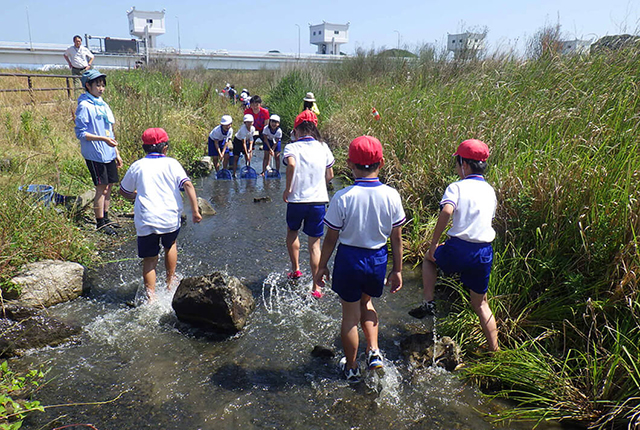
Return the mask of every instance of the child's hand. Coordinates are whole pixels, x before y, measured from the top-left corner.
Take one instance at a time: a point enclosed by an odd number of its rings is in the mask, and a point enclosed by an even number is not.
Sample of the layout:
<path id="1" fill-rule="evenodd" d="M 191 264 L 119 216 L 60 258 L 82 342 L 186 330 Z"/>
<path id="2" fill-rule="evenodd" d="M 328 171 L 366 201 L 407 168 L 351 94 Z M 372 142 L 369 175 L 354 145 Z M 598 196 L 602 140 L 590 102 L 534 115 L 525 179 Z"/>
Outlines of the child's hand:
<path id="1" fill-rule="evenodd" d="M 438 244 L 436 243 L 431 245 L 426 255 L 425 254 L 425 259 L 435 263 L 435 252 L 438 247 L 442 245 L 443 244 Z"/>
<path id="2" fill-rule="evenodd" d="M 285 191 L 283 193 L 283 201 L 286 203 L 288 203 L 288 197 L 290 193 L 291 192 L 287 189 L 285 189 Z"/>
<path id="3" fill-rule="evenodd" d="M 198 210 L 192 213 L 192 220 L 194 224 L 197 223 L 198 223 L 202 220 L 202 216 L 199 212 Z"/>
<path id="4" fill-rule="evenodd" d="M 324 278 L 328 280 L 330 279 L 330 273 L 327 267 L 322 267 L 324 268 L 319 268 L 314 278 L 314 291 L 316 291 L 315 289 L 315 285 L 319 285 L 321 287 L 325 287 L 325 283 Z"/>
<path id="5" fill-rule="evenodd" d="M 402 288 L 403 284 L 402 276 L 401 272 L 397 271 L 391 271 L 387 279 L 387 286 L 391 286 L 391 293 L 394 293 L 398 291 Z"/>
<path id="6" fill-rule="evenodd" d="M 117 141 L 115 139 L 108 137 L 103 137 L 103 141 L 108 145 L 112 147 L 117 147 L 118 145 Z"/>
<path id="7" fill-rule="evenodd" d="M 121 168 L 123 166 L 123 162 L 122 158 L 118 155 L 115 160 L 116 160 L 116 166 L 117 168 Z"/>

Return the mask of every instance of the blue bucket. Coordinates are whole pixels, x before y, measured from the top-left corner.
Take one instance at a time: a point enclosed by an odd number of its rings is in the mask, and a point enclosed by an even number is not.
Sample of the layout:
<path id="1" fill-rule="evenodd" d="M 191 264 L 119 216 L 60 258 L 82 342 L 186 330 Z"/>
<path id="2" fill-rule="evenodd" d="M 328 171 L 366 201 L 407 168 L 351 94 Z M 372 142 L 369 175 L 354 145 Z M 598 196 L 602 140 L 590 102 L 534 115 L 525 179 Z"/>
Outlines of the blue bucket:
<path id="1" fill-rule="evenodd" d="M 232 178 L 232 174 L 230 170 L 226 169 L 221 169 L 217 172 L 216 177 L 219 180 L 231 180 Z"/>
<path id="2" fill-rule="evenodd" d="M 23 192 L 29 196 L 34 202 L 39 203 L 41 202 L 46 205 L 49 205 L 53 198 L 54 194 L 54 190 L 53 186 L 41 184 L 32 184 L 28 185 L 23 185 L 19 187 L 19 191 Z"/>

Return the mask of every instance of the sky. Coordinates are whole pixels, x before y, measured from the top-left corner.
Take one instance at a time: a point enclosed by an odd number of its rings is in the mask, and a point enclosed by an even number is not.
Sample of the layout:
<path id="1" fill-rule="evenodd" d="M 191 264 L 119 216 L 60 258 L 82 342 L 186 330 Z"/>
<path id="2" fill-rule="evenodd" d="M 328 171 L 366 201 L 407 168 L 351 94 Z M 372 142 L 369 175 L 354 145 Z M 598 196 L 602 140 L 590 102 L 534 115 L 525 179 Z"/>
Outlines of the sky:
<path id="1" fill-rule="evenodd" d="M 413 50 L 427 42 L 443 48 L 448 33 L 487 28 L 487 46 L 490 51 L 514 48 L 522 50 L 529 38 L 544 25 L 560 23 L 564 39 L 595 39 L 607 35 L 626 33 L 636 34 L 640 33 L 640 0 L 489 0 L 485 1 L 451 0 L 382 1 L 378 0 L 321 0 L 310 2 L 287 0 L 220 1 L 214 0 L 151 0 L 137 1 L 2 0 L 0 11 L 0 41 L 71 44 L 73 34 L 130 38 L 126 13 L 133 5 L 138 10 L 152 11 L 165 9 L 166 34 L 158 37 L 158 47 L 180 47 L 183 51 L 193 49 L 266 52 L 270 50 L 292 53 L 298 52 L 299 36 L 301 53 L 314 53 L 317 47 L 309 44 L 309 24 L 332 23 L 343 24 L 350 22 L 349 43 L 342 46 L 342 51 L 350 55 L 358 49 L 404 48 Z"/>

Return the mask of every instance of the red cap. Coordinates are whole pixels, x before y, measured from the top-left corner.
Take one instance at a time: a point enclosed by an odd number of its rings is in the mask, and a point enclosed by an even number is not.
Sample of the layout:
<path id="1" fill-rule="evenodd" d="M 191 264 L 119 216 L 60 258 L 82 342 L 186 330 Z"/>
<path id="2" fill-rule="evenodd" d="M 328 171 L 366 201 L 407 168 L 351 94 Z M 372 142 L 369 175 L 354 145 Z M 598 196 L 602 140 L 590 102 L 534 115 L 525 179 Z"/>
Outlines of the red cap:
<path id="1" fill-rule="evenodd" d="M 142 137 L 143 145 L 154 145 L 160 143 L 166 143 L 169 139 L 167 134 L 165 130 L 161 128 L 149 128 L 143 133 Z"/>
<path id="2" fill-rule="evenodd" d="M 463 158 L 480 161 L 486 161 L 489 156 L 489 149 L 487 145 L 483 142 L 479 140 L 475 139 L 469 139 L 462 142 L 458 147 L 456 151 L 453 155 L 455 156 L 459 155 Z"/>
<path id="3" fill-rule="evenodd" d="M 350 144 L 348 154 L 348 159 L 353 163 L 365 166 L 371 165 L 382 161 L 383 157 L 383 150 L 380 141 L 375 137 L 364 135 L 353 140 Z"/>
<path id="4" fill-rule="evenodd" d="M 308 110 L 305 110 L 301 113 L 295 118 L 294 127 L 295 128 L 303 122 L 307 121 L 312 123 L 317 126 L 318 120 L 316 114 L 312 112 L 313 111 L 306 109 Z"/>

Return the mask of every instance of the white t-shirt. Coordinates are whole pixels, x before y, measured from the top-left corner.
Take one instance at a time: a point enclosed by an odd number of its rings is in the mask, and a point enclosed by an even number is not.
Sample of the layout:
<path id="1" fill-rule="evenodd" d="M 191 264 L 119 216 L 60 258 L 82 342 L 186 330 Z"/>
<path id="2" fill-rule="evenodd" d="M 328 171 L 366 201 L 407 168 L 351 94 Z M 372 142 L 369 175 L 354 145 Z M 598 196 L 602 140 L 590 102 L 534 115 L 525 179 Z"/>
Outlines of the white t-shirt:
<path id="1" fill-rule="evenodd" d="M 291 184 L 292 191 L 289 195 L 288 200 L 291 203 L 325 203 L 329 201 L 326 183 L 326 170 L 334 165 L 335 161 L 330 149 L 326 143 L 317 141 L 309 136 L 301 138 L 295 142 L 285 146 L 284 152 L 283 163 L 288 166 L 287 158 L 292 157 L 295 159 L 295 169 Z"/>
<path id="2" fill-rule="evenodd" d="M 379 182 L 378 178 L 360 178 L 352 185 L 336 192 L 331 200 L 323 221 L 329 228 L 340 231 L 339 238 L 341 244 L 370 249 L 379 249 L 385 245 L 393 229 L 404 224 L 406 220 L 399 193 L 394 189 Z"/>
<path id="3" fill-rule="evenodd" d="M 180 226 L 183 204 L 180 190 L 185 182 L 190 180 L 183 168 L 177 160 L 157 153 L 151 153 L 131 165 L 121 182 L 120 187 L 125 191 L 130 193 L 137 191 L 134 207 L 134 218 L 137 236 L 146 236 L 152 234 L 163 234 L 176 231 Z"/>
<path id="4" fill-rule="evenodd" d="M 482 176 L 473 174 L 468 176 L 464 179 L 453 183 L 448 186 L 440 202 L 441 206 L 447 203 L 452 204 L 454 208 L 452 219 L 452 227 L 448 230 L 447 235 L 475 243 L 491 243 L 495 237 L 495 232 L 491 224 L 494 217 L 497 204 L 497 200 L 494 189 L 486 182 Z"/>
<path id="5" fill-rule="evenodd" d="M 263 135 L 268 139 L 271 141 L 275 141 L 276 143 L 282 139 L 282 135 L 283 135 L 281 128 L 279 127 L 274 131 L 276 132 L 272 132 L 269 126 L 265 126 L 263 130 Z"/>
<path id="6" fill-rule="evenodd" d="M 73 45 L 66 49 L 65 54 L 71 63 L 72 67 L 80 69 L 88 67 L 88 63 L 87 56 L 91 59 L 94 58 L 94 54 L 88 49 L 84 46 L 81 45 L 80 48 L 77 48 Z"/>
<path id="7" fill-rule="evenodd" d="M 233 135 L 233 129 L 234 128 L 230 127 L 227 133 L 223 135 L 222 127 L 223 126 L 219 125 L 213 129 L 208 137 L 212 140 L 219 141 L 228 141 Z"/>
<path id="8" fill-rule="evenodd" d="M 242 140 L 246 139 L 249 141 L 253 141 L 253 137 L 255 133 L 255 127 L 252 125 L 250 129 L 247 129 L 245 125 L 243 124 L 238 131 L 235 136 L 237 139 Z"/>

